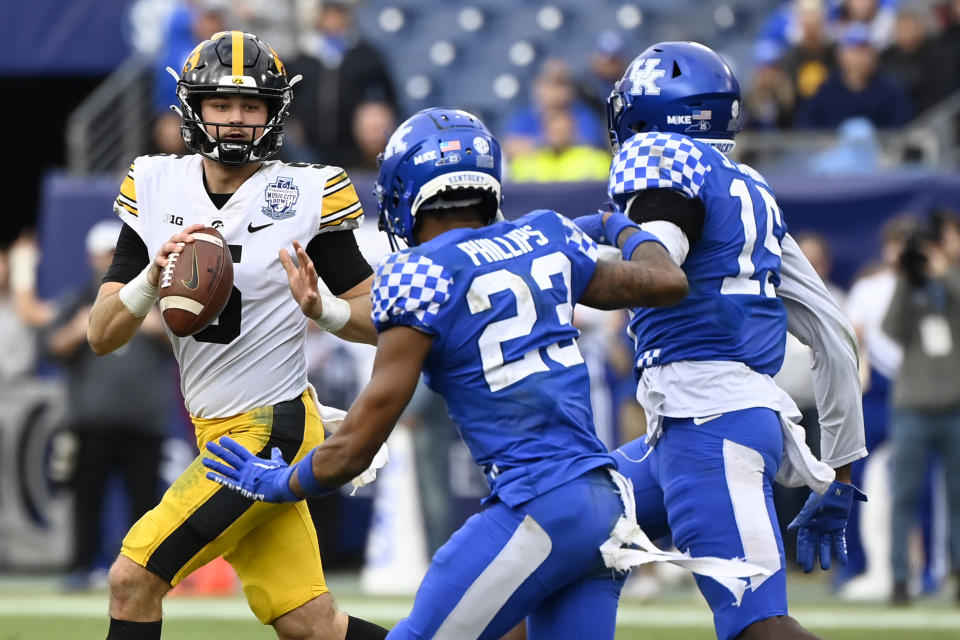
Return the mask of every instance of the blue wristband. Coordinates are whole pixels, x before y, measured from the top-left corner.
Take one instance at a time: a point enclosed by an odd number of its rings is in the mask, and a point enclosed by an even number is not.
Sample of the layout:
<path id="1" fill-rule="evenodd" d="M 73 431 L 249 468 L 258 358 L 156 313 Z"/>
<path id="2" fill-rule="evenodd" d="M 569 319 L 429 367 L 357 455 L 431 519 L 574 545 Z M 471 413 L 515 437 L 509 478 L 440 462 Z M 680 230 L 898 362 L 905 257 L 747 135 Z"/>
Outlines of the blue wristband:
<path id="1" fill-rule="evenodd" d="M 311 450 L 306 457 L 296 464 L 296 472 L 299 483 L 302 490 L 307 497 L 318 497 L 330 494 L 337 491 L 340 487 L 330 488 L 320 483 L 316 478 L 312 469 L 312 457 L 315 450 Z"/>
<path id="2" fill-rule="evenodd" d="M 621 213 L 612 213 L 603 225 L 604 236 L 611 246 L 616 247 L 619 234 L 625 229 L 631 227 L 640 227 L 627 216 Z"/>
<path id="3" fill-rule="evenodd" d="M 658 237 L 644 230 L 640 229 L 626 240 L 622 248 L 622 255 L 623 259 L 629 261 L 638 246 L 646 242 L 655 242 L 666 248 Z"/>

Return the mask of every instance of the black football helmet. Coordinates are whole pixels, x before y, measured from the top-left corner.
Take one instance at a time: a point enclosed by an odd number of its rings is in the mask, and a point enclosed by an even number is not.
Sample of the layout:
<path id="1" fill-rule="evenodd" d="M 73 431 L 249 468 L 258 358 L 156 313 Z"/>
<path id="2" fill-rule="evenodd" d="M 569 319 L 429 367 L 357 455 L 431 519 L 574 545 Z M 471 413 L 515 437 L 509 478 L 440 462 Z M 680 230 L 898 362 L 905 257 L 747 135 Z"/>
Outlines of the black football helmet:
<path id="1" fill-rule="evenodd" d="M 277 153 L 283 142 L 283 121 L 287 114 L 292 97 L 292 86 L 300 79 L 300 75 L 288 80 L 285 67 L 273 49 L 252 34 L 239 31 L 223 31 L 202 42 L 192 51 L 179 75 L 168 67 L 168 71 L 177 79 L 177 95 L 180 107 L 172 106 L 182 117 L 181 134 L 187 147 L 205 157 L 230 165 L 242 165 L 263 160 Z M 221 124 L 202 121 L 200 104 L 203 99 L 216 95 L 237 95 L 235 94 L 256 96 L 265 100 L 268 106 L 268 117 L 266 125 L 239 125 L 253 130 L 252 140 L 232 140 L 219 138 Z"/>

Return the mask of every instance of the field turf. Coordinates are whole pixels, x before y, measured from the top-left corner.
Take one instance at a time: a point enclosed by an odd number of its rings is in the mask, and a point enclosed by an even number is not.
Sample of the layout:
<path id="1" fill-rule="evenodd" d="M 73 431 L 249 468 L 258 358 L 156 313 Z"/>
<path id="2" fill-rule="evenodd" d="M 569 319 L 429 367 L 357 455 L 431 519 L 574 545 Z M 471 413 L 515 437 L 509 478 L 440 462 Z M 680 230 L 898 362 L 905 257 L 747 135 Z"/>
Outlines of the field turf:
<path id="1" fill-rule="evenodd" d="M 840 601 L 831 596 L 823 579 L 791 576 L 791 613 L 820 637 L 835 640 L 957 640 L 960 636 L 960 610 L 946 594 L 920 599 L 909 607 L 892 609 L 883 603 L 854 604 Z M 101 640 L 107 635 L 107 596 L 105 590 L 69 595 L 58 593 L 56 579 L 0 576 L 0 640 Z M 643 603 L 625 598 L 620 607 L 617 640 L 709 640 L 714 637 L 709 612 L 699 596 L 684 586 L 668 588 L 656 601 Z M 263 627 L 250 614 L 241 596 L 220 598 L 169 598 L 165 603 L 164 637 L 176 640 L 266 640 L 275 637 L 270 627 Z M 366 596 L 360 593 L 355 576 L 331 576 L 330 584 L 342 608 L 349 613 L 390 626 L 409 610 L 411 599 L 407 597 Z"/>

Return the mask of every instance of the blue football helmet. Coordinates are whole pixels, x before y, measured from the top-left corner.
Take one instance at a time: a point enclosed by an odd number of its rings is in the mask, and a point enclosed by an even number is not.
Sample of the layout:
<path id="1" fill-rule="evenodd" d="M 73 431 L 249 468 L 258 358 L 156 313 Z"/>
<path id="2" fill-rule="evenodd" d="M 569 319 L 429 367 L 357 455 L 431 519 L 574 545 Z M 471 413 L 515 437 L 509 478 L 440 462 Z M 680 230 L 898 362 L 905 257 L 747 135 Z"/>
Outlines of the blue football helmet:
<path id="1" fill-rule="evenodd" d="M 501 200 L 501 182 L 502 174 L 500 145 L 485 125 L 475 116 L 465 111 L 446 108 L 429 108 L 420 111 L 403 122 L 391 136 L 384 152 L 378 157 L 379 177 L 373 191 L 378 203 L 379 228 L 389 234 L 391 247 L 396 251 L 398 238 L 403 239 L 407 246 L 415 246 L 414 233 L 418 211 L 477 205 L 489 213 L 488 225 L 497 216 Z"/>
<path id="2" fill-rule="evenodd" d="M 607 100 L 607 123 L 614 153 L 618 152 L 620 145 L 637 133 L 648 131 L 675 132 L 710 143 L 723 152 L 733 149 L 733 138 L 740 129 L 739 119 L 741 96 L 739 84 L 727 64 L 710 48 L 696 42 L 663 42 L 651 46 L 633 60 Z"/>

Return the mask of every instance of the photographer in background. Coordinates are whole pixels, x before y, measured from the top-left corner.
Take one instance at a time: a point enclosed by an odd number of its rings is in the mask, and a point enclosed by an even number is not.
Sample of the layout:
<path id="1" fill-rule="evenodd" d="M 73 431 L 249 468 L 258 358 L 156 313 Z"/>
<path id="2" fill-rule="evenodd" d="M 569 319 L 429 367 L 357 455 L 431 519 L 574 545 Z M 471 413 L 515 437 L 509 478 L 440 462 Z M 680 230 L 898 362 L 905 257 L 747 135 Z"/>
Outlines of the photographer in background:
<path id="1" fill-rule="evenodd" d="M 907 238 L 900 256 L 896 287 L 883 323 L 883 330 L 903 347 L 903 358 L 900 373 L 894 386 L 891 431 L 894 448 L 894 493 L 891 554 L 894 584 L 891 602 L 896 605 L 909 603 L 908 535 L 914 524 L 928 455 L 937 451 L 945 471 L 949 511 L 950 546 L 954 569 L 960 566 L 960 372 L 960 227 L 960 218 L 949 212 L 935 212 Z"/>

